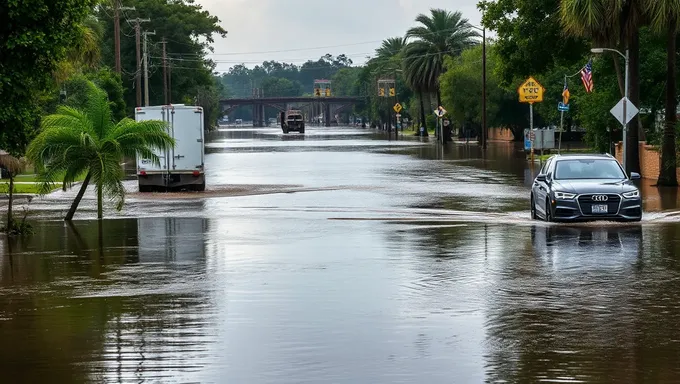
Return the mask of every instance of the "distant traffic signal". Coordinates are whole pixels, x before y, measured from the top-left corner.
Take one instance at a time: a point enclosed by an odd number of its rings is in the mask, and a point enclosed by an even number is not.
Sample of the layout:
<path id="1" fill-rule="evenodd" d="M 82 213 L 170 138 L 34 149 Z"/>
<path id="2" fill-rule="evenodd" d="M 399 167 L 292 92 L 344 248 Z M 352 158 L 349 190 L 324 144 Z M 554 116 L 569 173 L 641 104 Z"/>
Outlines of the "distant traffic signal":
<path id="1" fill-rule="evenodd" d="M 320 88 L 316 88 L 315 91 L 315 96 L 321 96 L 321 92 Z"/>
<path id="2" fill-rule="evenodd" d="M 326 97 L 330 97 L 331 95 L 331 90 L 330 88 L 326 88 L 325 91 L 325 95 Z"/>
<path id="3" fill-rule="evenodd" d="M 384 88 L 379 88 L 379 95 L 380 97 L 384 97 L 385 95 L 385 93 Z"/>
<path id="4" fill-rule="evenodd" d="M 393 87 L 392 86 L 389 90 L 389 95 L 390 97 L 394 97 L 396 93 L 395 92 L 395 88 Z"/>

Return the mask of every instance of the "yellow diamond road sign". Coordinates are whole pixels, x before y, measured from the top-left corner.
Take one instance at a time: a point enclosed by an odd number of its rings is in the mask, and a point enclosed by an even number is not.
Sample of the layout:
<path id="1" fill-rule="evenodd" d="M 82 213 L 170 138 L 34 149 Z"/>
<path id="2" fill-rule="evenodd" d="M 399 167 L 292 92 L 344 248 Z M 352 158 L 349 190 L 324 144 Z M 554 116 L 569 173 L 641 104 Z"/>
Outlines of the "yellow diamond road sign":
<path id="1" fill-rule="evenodd" d="M 519 99 L 520 102 L 531 103 L 542 102 L 545 90 L 543 86 L 539 83 L 533 77 L 529 77 L 518 89 Z"/>
<path id="2" fill-rule="evenodd" d="M 396 113 L 399 113 L 402 109 L 402 107 L 400 103 L 396 103 L 398 104 L 395 104 L 393 108 Z"/>

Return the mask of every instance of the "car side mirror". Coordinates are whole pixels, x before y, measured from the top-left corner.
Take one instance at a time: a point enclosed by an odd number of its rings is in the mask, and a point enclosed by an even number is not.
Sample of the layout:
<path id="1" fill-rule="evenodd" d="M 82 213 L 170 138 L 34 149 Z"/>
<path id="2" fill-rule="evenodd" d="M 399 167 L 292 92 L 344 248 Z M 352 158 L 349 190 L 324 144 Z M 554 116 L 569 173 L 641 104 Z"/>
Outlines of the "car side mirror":
<path id="1" fill-rule="evenodd" d="M 631 173 L 630 179 L 633 180 L 639 180 L 641 179 L 641 175 L 640 174 L 635 172 L 631 172 Z"/>
<path id="2" fill-rule="evenodd" d="M 540 174 L 536 176 L 536 181 L 542 182 L 546 182 L 546 175 L 544 174 Z"/>

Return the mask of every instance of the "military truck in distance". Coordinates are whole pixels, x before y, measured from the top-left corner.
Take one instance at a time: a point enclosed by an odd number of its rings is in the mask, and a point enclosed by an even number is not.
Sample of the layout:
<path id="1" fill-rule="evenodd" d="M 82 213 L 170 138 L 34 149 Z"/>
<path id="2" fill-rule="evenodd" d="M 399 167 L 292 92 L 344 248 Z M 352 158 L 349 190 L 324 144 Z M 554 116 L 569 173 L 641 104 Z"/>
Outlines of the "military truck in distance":
<path id="1" fill-rule="evenodd" d="M 285 135 L 291 131 L 296 131 L 300 133 L 304 134 L 305 128 L 304 116 L 300 110 L 289 110 L 285 112 L 281 112 L 280 119 L 283 132 Z"/>

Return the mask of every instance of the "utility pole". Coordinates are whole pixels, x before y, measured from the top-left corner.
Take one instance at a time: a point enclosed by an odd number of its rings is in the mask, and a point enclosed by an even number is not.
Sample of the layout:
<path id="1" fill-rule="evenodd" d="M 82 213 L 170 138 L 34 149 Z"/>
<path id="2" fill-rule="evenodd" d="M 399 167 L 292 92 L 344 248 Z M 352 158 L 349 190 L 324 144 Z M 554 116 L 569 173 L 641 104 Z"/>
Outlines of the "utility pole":
<path id="1" fill-rule="evenodd" d="M 482 148 L 484 151 L 487 147 L 487 133 L 488 135 L 487 126 L 487 90 L 486 92 L 487 85 L 486 48 L 486 41 L 485 26 L 483 29 L 483 81 L 482 89 L 483 87 L 482 106 Z"/>
<path id="2" fill-rule="evenodd" d="M 145 101 L 145 106 L 149 106 L 149 97 L 148 74 L 149 68 L 148 61 L 147 35 L 156 35 L 155 31 L 153 32 L 148 32 L 147 31 L 143 32 L 143 38 L 144 38 L 143 42 L 144 70 L 144 89 L 145 93 L 144 97 Z"/>
<path id="3" fill-rule="evenodd" d="M 122 7 L 120 0 L 113 0 L 114 24 L 115 65 L 114 65 L 116 73 L 120 75 L 122 71 L 121 61 L 121 57 L 120 50 L 121 52 L 120 29 L 120 10 L 135 10 L 135 7 Z"/>
<path id="4" fill-rule="evenodd" d="M 149 22 L 151 19 L 143 19 L 137 18 L 135 20 L 136 48 L 136 63 L 137 65 L 135 74 L 136 82 L 136 106 L 139 107 L 142 105 L 142 97 L 141 74 L 142 70 L 141 53 L 141 28 L 140 24 L 143 22 Z"/>
<path id="5" fill-rule="evenodd" d="M 172 104 L 171 82 L 172 65 L 172 61 L 170 61 L 168 67 L 168 103 L 171 104 Z"/>
<path id="6" fill-rule="evenodd" d="M 165 38 L 163 38 L 161 44 L 162 42 L 162 49 L 163 71 L 163 83 L 164 101 L 164 105 L 168 105 L 168 95 L 167 72 L 167 65 L 166 46 L 166 42 Z"/>

